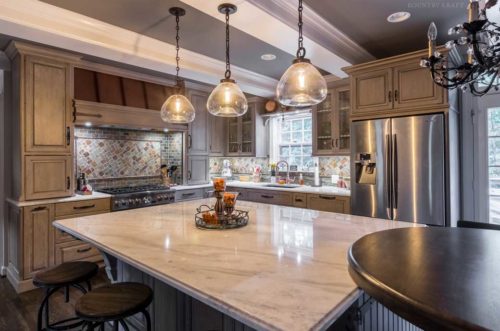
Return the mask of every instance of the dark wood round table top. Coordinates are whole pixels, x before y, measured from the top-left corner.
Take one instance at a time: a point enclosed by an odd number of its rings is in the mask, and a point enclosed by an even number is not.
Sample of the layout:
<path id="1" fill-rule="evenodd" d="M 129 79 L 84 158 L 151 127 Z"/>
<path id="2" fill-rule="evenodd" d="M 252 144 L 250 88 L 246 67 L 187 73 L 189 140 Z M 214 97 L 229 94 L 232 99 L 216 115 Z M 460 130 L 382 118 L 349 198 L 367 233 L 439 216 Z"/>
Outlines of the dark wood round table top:
<path id="1" fill-rule="evenodd" d="M 350 249 L 348 257 L 350 274 L 359 287 L 375 299 L 397 314 L 414 324 L 427 330 L 500 330 L 500 231 L 479 229 L 423 227 L 419 228 L 403 228 L 378 232 L 365 236 L 354 243 Z"/>

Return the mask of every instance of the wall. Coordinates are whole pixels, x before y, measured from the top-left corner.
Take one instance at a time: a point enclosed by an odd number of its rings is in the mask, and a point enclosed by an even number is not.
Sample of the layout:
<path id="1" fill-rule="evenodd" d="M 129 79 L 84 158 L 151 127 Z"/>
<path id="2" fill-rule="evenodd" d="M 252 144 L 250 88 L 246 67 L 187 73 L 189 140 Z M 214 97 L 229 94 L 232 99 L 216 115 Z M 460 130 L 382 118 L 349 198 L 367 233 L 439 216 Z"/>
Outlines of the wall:
<path id="1" fill-rule="evenodd" d="M 5 253 L 6 247 L 5 226 L 6 222 L 5 207 L 5 192 L 4 169 L 5 169 L 4 162 L 6 158 L 4 147 L 4 108 L 4 86 L 3 82 L 4 78 L 4 74 L 3 70 L 0 70 L 0 128 L 2 128 L 2 134 L 0 134 L 0 274 L 4 275 L 3 268 L 6 264 L 6 258 Z"/>
<path id="2" fill-rule="evenodd" d="M 178 168 L 174 174 L 174 181 L 178 184 L 182 183 L 182 133 L 130 130 L 121 129 L 76 127 L 75 132 L 75 154 L 76 174 L 85 173 L 90 184 L 95 188 L 157 184 L 161 184 L 160 167 L 163 163 L 168 166 L 177 164 Z"/>
<path id="3" fill-rule="evenodd" d="M 222 161 L 226 159 L 231 160 L 232 166 L 233 176 L 252 174 L 255 166 L 260 165 L 262 169 L 265 180 L 269 174 L 269 158 L 237 157 L 212 157 L 210 160 L 210 176 L 213 177 L 219 176 L 222 170 Z M 319 157 L 320 176 L 322 180 L 323 185 L 332 185 L 331 178 L 332 175 L 336 175 L 348 178 L 350 177 L 350 160 L 349 156 L 333 156 L 331 157 Z M 312 180 L 312 174 L 304 174 L 305 180 Z"/>

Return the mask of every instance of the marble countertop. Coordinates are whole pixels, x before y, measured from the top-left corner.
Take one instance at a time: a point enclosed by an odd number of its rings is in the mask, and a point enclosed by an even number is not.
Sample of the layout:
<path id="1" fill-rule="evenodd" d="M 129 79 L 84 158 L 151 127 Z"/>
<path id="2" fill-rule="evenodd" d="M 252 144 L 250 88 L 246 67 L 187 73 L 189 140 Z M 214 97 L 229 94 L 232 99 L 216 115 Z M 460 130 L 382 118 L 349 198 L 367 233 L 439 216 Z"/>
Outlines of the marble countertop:
<path id="1" fill-rule="evenodd" d="M 367 234 L 388 229 L 417 226 L 411 223 L 398 222 L 242 201 L 238 202 L 238 209 L 249 210 L 250 224 L 244 228 L 225 231 L 210 231 L 197 229 L 194 224 L 195 208 L 201 204 L 214 204 L 214 199 L 199 200 L 55 221 L 55 226 L 81 239 L 153 276 L 251 327 L 269 330 L 323 330 L 333 323 L 359 296 L 360 291 L 348 274 L 347 252 L 352 243 Z"/>
<path id="2" fill-rule="evenodd" d="M 265 186 L 271 183 L 263 182 L 256 183 L 252 182 L 228 181 L 226 185 L 229 186 L 242 188 L 257 189 L 279 191 L 302 193 L 325 194 L 343 196 L 350 196 L 350 190 L 331 186 L 311 187 L 313 186 L 301 186 L 293 188 L 279 187 L 271 187 Z"/>
<path id="3" fill-rule="evenodd" d="M 26 201 L 18 201 L 8 198 L 5 200 L 9 203 L 18 207 L 32 206 L 36 205 L 58 203 L 69 202 L 98 199 L 107 198 L 111 197 L 111 195 L 95 191 L 94 191 L 92 195 L 81 195 L 77 194 L 73 196 L 69 197 L 38 200 Z"/>

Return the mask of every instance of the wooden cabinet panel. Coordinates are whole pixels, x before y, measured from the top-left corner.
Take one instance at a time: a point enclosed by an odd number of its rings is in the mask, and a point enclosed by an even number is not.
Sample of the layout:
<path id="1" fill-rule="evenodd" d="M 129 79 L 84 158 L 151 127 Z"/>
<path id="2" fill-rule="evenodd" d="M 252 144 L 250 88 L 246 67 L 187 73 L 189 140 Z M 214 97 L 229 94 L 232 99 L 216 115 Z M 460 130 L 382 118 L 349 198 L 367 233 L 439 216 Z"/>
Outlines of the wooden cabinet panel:
<path id="1" fill-rule="evenodd" d="M 208 119 L 208 113 L 206 106 L 208 96 L 206 93 L 195 91 L 190 91 L 189 96 L 192 104 L 196 112 L 195 120 L 189 124 L 188 143 L 188 151 L 189 155 L 208 155 L 209 151 Z"/>
<path id="2" fill-rule="evenodd" d="M 383 69 L 372 71 L 353 74 L 351 83 L 352 97 L 353 95 L 352 106 L 352 112 L 354 113 L 370 111 L 385 110 L 392 109 L 392 68 Z"/>
<path id="3" fill-rule="evenodd" d="M 429 68 L 421 68 L 417 60 L 413 62 L 394 67 L 394 108 L 399 109 L 404 108 L 427 107 L 425 106 L 441 105 L 445 102 L 444 97 L 443 89 L 433 82 L 428 69 Z"/>
<path id="4" fill-rule="evenodd" d="M 162 85 L 146 82 L 144 83 L 147 108 L 149 109 L 156 110 L 160 111 L 163 104 L 166 100 L 166 93 L 165 89 Z"/>
<path id="5" fill-rule="evenodd" d="M 189 185 L 193 185 L 204 184 L 209 182 L 209 160 L 208 156 L 188 156 L 188 161 L 187 182 Z"/>
<path id="6" fill-rule="evenodd" d="M 287 192 L 282 192 L 266 190 L 252 190 L 250 193 L 250 201 L 256 202 L 273 204 L 285 206 L 293 206 L 293 193 Z"/>
<path id="7" fill-rule="evenodd" d="M 103 73 L 98 72 L 96 73 L 97 77 L 98 99 L 100 103 L 119 105 L 124 105 L 124 98 L 122 85 L 120 77 Z"/>
<path id="8" fill-rule="evenodd" d="M 307 194 L 303 193 L 294 193 L 293 196 L 293 205 L 294 207 L 303 208 L 307 208 Z"/>
<path id="9" fill-rule="evenodd" d="M 90 215 L 102 213 L 110 211 L 110 198 L 105 198 L 103 199 L 99 199 L 87 200 L 71 202 L 57 203 L 55 207 L 55 217 L 58 219 L 65 218 L 65 216 L 70 217 L 75 217 L 81 215 Z"/>
<path id="10" fill-rule="evenodd" d="M 35 273 L 53 265 L 53 252 L 54 238 L 52 224 L 54 213 L 53 205 L 41 205 L 28 207 L 24 207 L 23 216 L 23 254 L 24 268 L 23 279 L 31 278 Z"/>
<path id="11" fill-rule="evenodd" d="M 55 246 L 55 265 L 60 264 L 65 262 L 78 261 L 89 261 L 96 262 L 102 260 L 102 257 L 100 253 L 96 248 L 89 244 L 78 240 L 74 240 L 74 241 L 57 244 Z"/>
<path id="12" fill-rule="evenodd" d="M 209 154 L 212 156 L 223 156 L 225 148 L 225 127 L 226 119 L 218 117 L 208 114 L 209 124 Z"/>
<path id="13" fill-rule="evenodd" d="M 75 99 L 94 102 L 98 102 L 97 85 L 96 72 L 88 70 L 79 68 L 74 68 L 74 95 Z"/>
<path id="14" fill-rule="evenodd" d="M 259 109 L 263 108 L 263 103 L 253 101 L 255 102 L 249 102 L 247 113 L 240 117 L 227 119 L 226 150 L 225 156 L 243 156 L 264 157 L 268 157 L 268 143 L 269 139 L 267 135 L 264 123 L 261 116 L 260 117 Z"/>
<path id="15" fill-rule="evenodd" d="M 329 212 L 341 213 L 350 214 L 350 197 L 345 197 L 328 195 L 314 194 L 307 194 L 307 208 L 310 209 Z"/>
<path id="16" fill-rule="evenodd" d="M 250 201 L 250 194 L 251 190 L 243 188 L 227 186 L 226 189 L 227 192 L 238 192 L 239 194 L 237 200 Z"/>
<path id="17" fill-rule="evenodd" d="M 26 88 L 25 95 L 26 112 L 25 127 L 25 147 L 27 153 L 70 153 L 72 144 L 71 119 L 71 107 L 71 70 L 68 64 L 41 57 L 33 56 L 26 56 L 25 84 Z"/>
<path id="18" fill-rule="evenodd" d="M 72 164 L 73 158 L 70 156 L 26 156 L 25 159 L 26 166 L 25 181 L 26 182 L 25 195 L 26 200 L 43 199 L 49 198 L 71 196 L 72 194 Z"/>
<path id="19" fill-rule="evenodd" d="M 144 82 L 138 80 L 121 77 L 122 83 L 125 106 L 147 109 L 146 100 Z"/>

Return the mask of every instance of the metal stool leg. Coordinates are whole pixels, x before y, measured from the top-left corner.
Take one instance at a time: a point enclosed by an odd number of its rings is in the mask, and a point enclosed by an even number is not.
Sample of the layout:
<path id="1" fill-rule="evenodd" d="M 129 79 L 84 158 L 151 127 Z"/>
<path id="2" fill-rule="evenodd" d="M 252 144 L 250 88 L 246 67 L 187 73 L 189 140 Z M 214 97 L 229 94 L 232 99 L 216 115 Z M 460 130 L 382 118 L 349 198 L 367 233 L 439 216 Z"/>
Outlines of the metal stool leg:
<path id="1" fill-rule="evenodd" d="M 147 310 L 145 310 L 142 312 L 146 320 L 146 329 L 147 331 L 151 331 L 151 321 L 149 313 Z"/>
<path id="2" fill-rule="evenodd" d="M 37 322 L 37 330 L 39 331 L 43 330 L 43 313 L 45 310 L 46 323 L 47 327 L 49 323 L 49 318 L 48 303 L 50 296 L 56 292 L 59 288 L 46 288 L 46 293 L 43 299 L 38 311 Z"/>
<path id="3" fill-rule="evenodd" d="M 123 327 L 125 331 L 129 331 L 129 328 L 125 321 L 126 320 L 119 320 L 119 322 Z"/>

